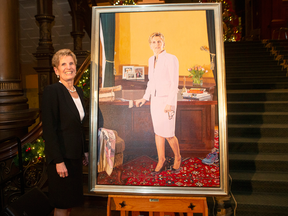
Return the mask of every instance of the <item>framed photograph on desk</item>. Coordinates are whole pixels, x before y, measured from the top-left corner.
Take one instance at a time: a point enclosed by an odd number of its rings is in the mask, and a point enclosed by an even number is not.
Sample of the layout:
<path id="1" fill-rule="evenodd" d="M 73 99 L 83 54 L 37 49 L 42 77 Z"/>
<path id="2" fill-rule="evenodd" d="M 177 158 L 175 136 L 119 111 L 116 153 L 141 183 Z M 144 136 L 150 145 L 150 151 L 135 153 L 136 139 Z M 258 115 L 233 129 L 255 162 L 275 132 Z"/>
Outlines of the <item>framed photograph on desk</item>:
<path id="1" fill-rule="evenodd" d="M 145 76 L 144 67 L 136 66 L 135 65 L 134 69 L 137 81 L 139 79 L 140 80 L 145 79 Z"/>
<path id="2" fill-rule="evenodd" d="M 134 66 L 123 66 L 122 73 L 122 79 L 134 79 L 136 78 L 134 74 Z"/>
<path id="3" fill-rule="evenodd" d="M 171 194 L 185 196 L 205 196 L 228 195 L 227 113 L 222 14 L 221 3 L 194 3 L 192 4 L 175 4 L 92 7 L 93 13 L 91 43 L 91 84 L 90 143 L 90 154 L 89 187 L 91 192 L 103 194 L 140 194 L 167 195 Z M 146 90 L 135 87 L 137 81 L 124 81 L 129 83 L 128 87 L 119 91 L 115 91 L 114 101 L 98 102 L 98 88 L 111 88 L 119 81 L 118 77 L 128 79 L 124 72 L 131 67 L 122 65 L 134 65 L 134 72 L 137 80 L 137 71 L 143 71 L 143 82 L 147 82 L 144 78 L 144 68 L 148 67 L 148 81 Z M 189 77 L 188 69 L 197 66 L 205 67 L 205 73 L 201 79 L 201 85 L 197 87 Z M 202 90 L 194 97 L 189 99 L 183 98 L 183 93 L 192 88 Z M 102 46 L 108 46 L 110 50 L 103 52 Z M 100 87 L 98 81 L 100 76 L 104 79 Z M 171 114 L 171 106 L 175 106 L 175 113 Z M 103 115 L 104 124 L 100 126 L 101 120 Z M 108 63 L 99 59 L 109 59 Z"/>

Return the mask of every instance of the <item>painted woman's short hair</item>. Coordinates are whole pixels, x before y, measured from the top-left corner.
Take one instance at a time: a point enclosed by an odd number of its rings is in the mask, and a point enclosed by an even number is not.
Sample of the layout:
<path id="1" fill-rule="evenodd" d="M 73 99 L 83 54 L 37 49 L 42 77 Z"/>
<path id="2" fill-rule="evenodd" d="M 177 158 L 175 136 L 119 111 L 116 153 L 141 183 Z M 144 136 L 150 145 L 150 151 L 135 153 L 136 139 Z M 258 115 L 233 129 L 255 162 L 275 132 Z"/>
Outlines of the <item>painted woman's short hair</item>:
<path id="1" fill-rule="evenodd" d="M 160 37 L 164 44 L 165 44 L 165 38 L 163 34 L 159 32 L 155 32 L 151 34 L 149 38 L 149 44 L 151 44 L 153 36 L 154 37 Z"/>
<path id="2" fill-rule="evenodd" d="M 52 59 L 52 66 L 57 68 L 59 66 L 60 58 L 64 56 L 71 56 L 73 59 L 76 66 L 77 64 L 77 59 L 74 53 L 69 49 L 62 49 L 58 51 L 54 54 L 54 55 Z"/>

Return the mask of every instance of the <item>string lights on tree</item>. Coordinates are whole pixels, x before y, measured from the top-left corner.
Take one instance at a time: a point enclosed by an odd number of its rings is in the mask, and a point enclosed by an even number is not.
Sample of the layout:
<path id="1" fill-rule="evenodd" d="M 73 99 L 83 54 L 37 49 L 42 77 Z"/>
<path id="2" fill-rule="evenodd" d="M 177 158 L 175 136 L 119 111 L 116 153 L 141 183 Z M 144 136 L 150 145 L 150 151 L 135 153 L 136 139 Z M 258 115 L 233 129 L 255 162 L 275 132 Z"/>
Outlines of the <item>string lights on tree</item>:
<path id="1" fill-rule="evenodd" d="M 223 35 L 224 41 L 233 42 L 242 40 L 241 39 L 241 34 L 242 30 L 241 23 L 241 18 L 238 17 L 233 9 L 232 3 L 231 0 L 218 0 L 215 2 L 221 2 L 222 4 L 222 8 L 223 28 Z"/>
<path id="2" fill-rule="evenodd" d="M 25 164 L 34 163 L 38 163 L 43 161 L 44 159 L 45 161 L 45 155 L 44 151 L 45 147 L 45 142 L 42 138 L 38 138 L 34 143 L 29 143 L 25 144 L 22 148 L 22 159 Z M 13 160 L 16 166 L 19 166 L 19 155 L 18 157 L 19 151 L 17 155 Z"/>
<path id="3" fill-rule="evenodd" d="M 88 70 L 85 70 L 79 82 L 78 87 L 82 88 L 83 92 L 85 98 L 88 99 L 90 98 L 90 68 L 86 69 Z"/>

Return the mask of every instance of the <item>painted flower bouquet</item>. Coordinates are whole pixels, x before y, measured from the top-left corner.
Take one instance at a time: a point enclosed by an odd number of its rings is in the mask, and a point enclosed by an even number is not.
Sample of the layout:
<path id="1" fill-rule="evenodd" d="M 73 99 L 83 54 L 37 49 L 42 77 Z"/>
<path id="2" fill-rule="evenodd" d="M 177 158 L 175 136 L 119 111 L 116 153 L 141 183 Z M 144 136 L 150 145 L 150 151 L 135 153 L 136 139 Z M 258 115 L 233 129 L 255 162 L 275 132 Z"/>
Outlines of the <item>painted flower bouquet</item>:
<path id="1" fill-rule="evenodd" d="M 200 85 L 204 84 L 203 83 L 202 77 L 203 75 L 204 74 L 208 72 L 208 70 L 205 70 L 205 68 L 196 65 L 196 66 L 193 67 L 188 69 L 189 75 L 190 78 L 191 76 L 193 80 L 193 84 Z"/>

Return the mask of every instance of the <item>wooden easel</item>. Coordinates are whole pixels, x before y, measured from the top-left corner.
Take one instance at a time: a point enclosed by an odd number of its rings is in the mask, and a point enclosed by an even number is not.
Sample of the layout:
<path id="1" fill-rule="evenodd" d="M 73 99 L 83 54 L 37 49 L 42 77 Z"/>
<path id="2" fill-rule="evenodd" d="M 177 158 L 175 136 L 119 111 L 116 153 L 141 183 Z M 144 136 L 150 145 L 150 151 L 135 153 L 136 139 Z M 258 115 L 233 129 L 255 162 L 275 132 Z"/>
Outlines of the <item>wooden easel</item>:
<path id="1" fill-rule="evenodd" d="M 154 196 L 134 196 L 112 195 L 108 195 L 107 212 L 107 216 L 111 216 L 111 210 L 121 211 L 121 216 L 127 216 L 129 211 L 131 211 L 133 216 L 138 216 L 140 211 L 143 212 L 149 212 L 149 216 L 154 216 L 156 215 L 163 216 L 168 214 L 173 216 L 175 211 L 183 215 L 183 213 L 187 213 L 187 216 L 193 216 L 193 213 L 202 213 L 203 216 L 208 216 L 208 209 L 207 204 L 206 197 L 176 197 Z"/>

